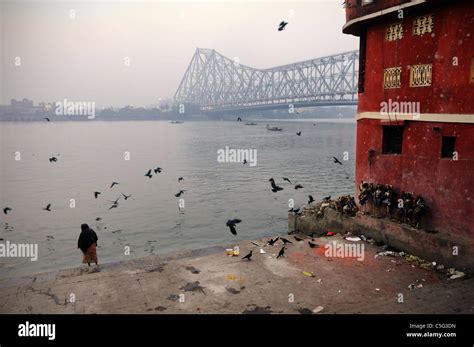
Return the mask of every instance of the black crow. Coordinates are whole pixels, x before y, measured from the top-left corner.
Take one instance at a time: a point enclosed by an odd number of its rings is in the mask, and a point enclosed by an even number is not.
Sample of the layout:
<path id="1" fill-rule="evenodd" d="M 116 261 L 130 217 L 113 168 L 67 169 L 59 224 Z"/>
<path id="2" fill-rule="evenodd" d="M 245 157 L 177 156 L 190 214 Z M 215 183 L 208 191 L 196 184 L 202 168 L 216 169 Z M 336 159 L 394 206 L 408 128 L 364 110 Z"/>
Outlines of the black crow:
<path id="1" fill-rule="evenodd" d="M 278 259 L 279 258 L 284 256 L 285 251 L 285 247 L 283 246 L 280 250 L 276 258 Z"/>
<path id="2" fill-rule="evenodd" d="M 160 173 L 164 170 L 163 169 L 159 167 L 158 167 L 154 169 L 154 172 L 155 174 Z"/>
<path id="3" fill-rule="evenodd" d="M 283 244 L 287 245 L 285 244 L 290 243 L 292 244 L 293 243 L 289 240 L 285 238 L 281 237 L 279 238 L 282 240 Z"/>
<path id="4" fill-rule="evenodd" d="M 113 185 L 118 185 L 119 183 L 114 181 L 114 183 L 113 181 L 110 187 L 111 188 L 115 186 Z"/>
<path id="5" fill-rule="evenodd" d="M 252 256 L 252 251 L 251 249 L 250 254 L 249 252 L 246 256 L 242 257 L 242 259 L 246 259 L 250 261 Z"/>
<path id="6" fill-rule="evenodd" d="M 297 190 L 298 189 L 305 188 L 300 184 L 296 184 L 298 185 L 295 185 L 294 189 Z"/>
<path id="7" fill-rule="evenodd" d="M 297 132 L 296 133 L 297 136 L 301 136 L 301 131 L 299 131 Z"/>
<path id="8" fill-rule="evenodd" d="M 311 196 L 313 195 L 309 195 L 308 197 L 309 201 L 308 199 L 308 205 L 309 205 L 313 202 L 315 201 L 313 197 Z"/>
<path id="9" fill-rule="evenodd" d="M 143 176 L 150 178 L 152 178 L 152 173 L 151 175 L 152 169 L 149 169 L 145 175 Z"/>
<path id="10" fill-rule="evenodd" d="M 272 190 L 274 193 L 279 191 L 283 190 L 283 188 L 276 185 L 274 180 L 275 179 L 271 178 L 269 180 L 271 183 Z"/>
<path id="11" fill-rule="evenodd" d="M 48 122 L 50 122 L 50 119 L 47 117 L 42 118 L 44 119 Z"/>
<path id="12" fill-rule="evenodd" d="M 337 164 L 343 165 L 343 163 L 339 161 L 336 157 L 333 157 L 334 163 L 339 163 Z"/>
<path id="13" fill-rule="evenodd" d="M 184 180 L 184 178 L 183 177 L 179 177 L 178 180 L 178 182 L 180 182 Z"/>
<path id="14" fill-rule="evenodd" d="M 279 237 L 280 236 L 275 237 L 274 239 L 270 239 L 268 242 L 269 245 L 272 246 L 278 241 Z"/>
<path id="15" fill-rule="evenodd" d="M 51 211 L 51 203 L 50 203 L 44 208 L 43 209 L 43 210 L 50 211 Z"/>
<path id="16" fill-rule="evenodd" d="M 93 193 L 95 194 L 94 195 L 95 199 L 99 198 L 97 197 L 102 193 L 97 191 Z"/>
<path id="17" fill-rule="evenodd" d="M 283 21 L 279 24 L 278 31 L 280 31 L 284 30 L 286 26 L 288 23 L 288 22 Z"/>
<path id="18" fill-rule="evenodd" d="M 183 193 L 184 195 L 185 190 L 180 190 L 179 192 L 175 194 L 175 197 L 180 197 Z"/>
<path id="19" fill-rule="evenodd" d="M 291 184 L 293 183 L 290 181 L 291 180 L 286 177 L 282 177 L 282 179 L 290 183 Z"/>
<path id="20" fill-rule="evenodd" d="M 53 156 L 54 157 L 49 158 L 49 162 L 52 163 L 53 162 L 57 162 L 58 159 L 57 158 Z"/>
<path id="21" fill-rule="evenodd" d="M 228 220 L 226 224 L 229 228 L 231 232 L 233 235 L 237 235 L 236 227 L 235 229 L 236 224 L 240 223 L 242 221 L 239 219 L 235 219 L 231 220 Z"/>
<path id="22" fill-rule="evenodd" d="M 5 207 L 3 210 L 4 214 L 7 215 L 9 211 L 11 211 L 13 210 L 9 207 Z"/>
<path id="23" fill-rule="evenodd" d="M 122 193 L 121 193 L 124 198 L 124 200 L 126 200 L 132 196 L 133 195 L 128 195 L 128 196 Z"/>

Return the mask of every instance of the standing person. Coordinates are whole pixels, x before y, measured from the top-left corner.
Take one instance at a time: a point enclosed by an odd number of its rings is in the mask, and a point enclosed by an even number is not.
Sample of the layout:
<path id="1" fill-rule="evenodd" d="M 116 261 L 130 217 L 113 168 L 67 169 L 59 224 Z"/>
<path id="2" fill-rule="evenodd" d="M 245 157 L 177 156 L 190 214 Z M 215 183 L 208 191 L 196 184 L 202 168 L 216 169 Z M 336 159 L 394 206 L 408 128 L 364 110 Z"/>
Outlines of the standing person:
<path id="1" fill-rule="evenodd" d="M 98 265 L 97 255 L 96 250 L 98 238 L 94 230 L 90 228 L 87 224 L 81 224 L 81 233 L 78 240 L 78 248 L 80 248 L 84 255 L 83 258 L 83 264 L 87 263 L 90 267 L 90 263 L 93 262 Z"/>

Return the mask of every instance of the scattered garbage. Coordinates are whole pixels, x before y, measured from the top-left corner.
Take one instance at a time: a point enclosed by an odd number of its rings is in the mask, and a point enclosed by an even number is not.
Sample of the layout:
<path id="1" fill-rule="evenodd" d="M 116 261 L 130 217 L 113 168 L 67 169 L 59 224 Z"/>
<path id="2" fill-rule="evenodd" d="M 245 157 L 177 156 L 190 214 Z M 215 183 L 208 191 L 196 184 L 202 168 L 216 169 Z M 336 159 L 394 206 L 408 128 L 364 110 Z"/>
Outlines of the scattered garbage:
<path id="1" fill-rule="evenodd" d="M 314 273 L 313 272 L 303 271 L 303 274 L 310 277 L 315 277 Z"/>
<path id="2" fill-rule="evenodd" d="M 262 254 L 266 254 L 266 250 L 265 252 L 262 248 L 260 248 L 259 253 Z"/>
<path id="3" fill-rule="evenodd" d="M 361 241 L 361 238 L 357 237 L 346 237 L 346 240 L 354 242 Z"/>
<path id="4" fill-rule="evenodd" d="M 382 251 L 384 252 L 380 252 L 375 255 L 374 258 L 377 258 L 383 256 L 400 257 L 404 255 L 404 252 L 386 251 Z"/>
<path id="5" fill-rule="evenodd" d="M 376 291 L 380 291 L 380 288 L 375 288 Z"/>
<path id="6" fill-rule="evenodd" d="M 226 254 L 229 256 L 238 256 L 240 255 L 240 251 L 239 246 L 235 246 L 232 250 L 231 248 L 226 249 Z"/>
<path id="7" fill-rule="evenodd" d="M 417 280 L 416 279 L 415 283 L 412 283 L 407 287 L 411 290 L 422 288 L 424 286 Z M 424 281 L 424 279 L 421 280 Z"/>
<path id="8" fill-rule="evenodd" d="M 449 268 L 447 273 L 449 277 L 449 279 L 454 279 L 461 278 L 465 276 L 465 273 L 461 271 L 458 271 L 453 268 Z"/>
<path id="9" fill-rule="evenodd" d="M 316 308 L 312 310 L 313 313 L 317 313 L 321 312 L 324 308 L 323 306 L 317 306 Z"/>

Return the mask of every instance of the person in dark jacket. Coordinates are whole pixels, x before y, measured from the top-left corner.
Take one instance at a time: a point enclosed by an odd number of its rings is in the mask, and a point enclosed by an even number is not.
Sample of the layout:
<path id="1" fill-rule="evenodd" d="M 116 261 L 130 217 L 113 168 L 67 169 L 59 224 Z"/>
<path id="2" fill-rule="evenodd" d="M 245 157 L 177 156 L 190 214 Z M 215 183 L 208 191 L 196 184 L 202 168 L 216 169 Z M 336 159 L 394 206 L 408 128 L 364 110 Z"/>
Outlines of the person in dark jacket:
<path id="1" fill-rule="evenodd" d="M 93 262 L 98 265 L 97 255 L 96 250 L 98 238 L 94 230 L 90 228 L 87 224 L 81 224 L 81 233 L 78 240 L 78 248 L 80 248 L 83 253 L 83 264 L 87 263 L 90 267 L 90 263 Z"/>

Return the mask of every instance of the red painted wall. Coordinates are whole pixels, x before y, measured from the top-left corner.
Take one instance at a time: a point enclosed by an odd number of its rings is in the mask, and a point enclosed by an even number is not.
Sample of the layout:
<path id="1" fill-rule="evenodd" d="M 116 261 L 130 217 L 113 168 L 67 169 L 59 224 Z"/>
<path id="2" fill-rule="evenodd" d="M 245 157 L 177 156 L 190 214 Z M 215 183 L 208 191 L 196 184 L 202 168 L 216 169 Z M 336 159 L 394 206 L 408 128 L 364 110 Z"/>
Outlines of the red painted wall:
<path id="1" fill-rule="evenodd" d="M 390 42 L 385 40 L 385 31 L 387 26 L 400 21 L 396 17 L 383 23 L 367 27 L 365 93 L 359 94 L 358 112 L 380 111 L 380 103 L 390 98 L 395 101 L 419 101 L 421 113 L 474 113 L 474 83 L 470 83 L 471 60 L 474 56 L 474 1 L 469 2 L 458 2 L 426 13 L 434 13 L 434 33 L 417 36 L 412 34 L 414 16 L 405 11 L 405 18 L 403 22 L 405 33 L 402 39 Z M 420 87 L 414 88 L 409 86 L 410 74 L 410 65 L 432 63 L 433 79 L 431 87 Z M 402 65 L 401 88 L 389 89 L 383 89 L 383 73 L 385 68 Z M 453 66 L 453 57 L 458 57 L 458 66 Z"/>
<path id="2" fill-rule="evenodd" d="M 381 154 L 382 144 L 382 127 L 379 120 L 364 119 L 357 122 L 356 180 L 357 184 L 362 180 L 377 183 L 390 184 L 402 191 L 410 191 L 423 196 L 430 209 L 430 214 L 425 218 L 426 228 L 446 232 L 472 236 L 474 232 L 474 125 L 446 123 L 410 122 L 405 126 L 404 133 L 402 155 Z M 459 160 L 441 159 L 441 136 L 456 136 L 456 149 L 459 154 Z M 370 165 L 368 159 L 368 150 L 373 148 L 376 152 Z M 432 131 L 434 126 L 441 127 L 441 131 Z"/>
<path id="3" fill-rule="evenodd" d="M 367 28 L 367 51 L 365 92 L 359 95 L 358 112 L 380 112 L 380 103 L 387 100 L 420 102 L 421 113 L 431 113 L 474 114 L 474 83 L 470 83 L 471 60 L 474 56 L 474 1 L 458 2 L 426 12 L 434 14 L 434 33 L 421 36 L 413 36 L 412 31 L 413 19 L 420 14 L 412 15 L 406 11 L 403 23 L 405 33 L 403 39 L 389 42 L 385 41 L 385 31 L 387 26 L 400 20 L 394 19 L 371 25 Z M 430 209 L 430 214 L 425 219 L 427 228 L 434 229 L 444 233 L 453 233 L 472 237 L 474 233 L 474 124 L 460 123 L 441 123 L 414 121 L 405 122 L 402 155 L 382 155 L 382 128 L 380 120 L 370 119 L 360 119 L 357 124 L 356 179 L 357 186 L 361 180 L 392 185 L 400 190 L 410 191 L 423 196 Z M 409 86 L 409 68 L 411 64 L 433 63 L 433 77 L 432 86 L 413 88 Z M 395 66 L 402 66 L 401 89 L 383 89 L 383 69 Z M 443 136 L 456 136 L 456 150 L 459 154 L 459 160 L 441 159 L 441 138 Z M 369 165 L 368 154 L 369 149 L 375 150 L 375 155 Z M 458 66 L 453 66 L 453 57 L 458 57 Z M 434 126 L 441 127 L 440 131 L 433 131 Z"/>

